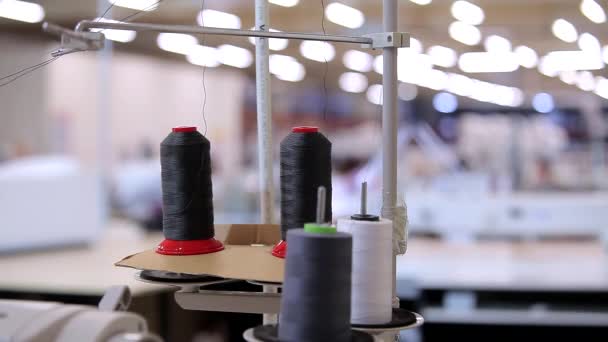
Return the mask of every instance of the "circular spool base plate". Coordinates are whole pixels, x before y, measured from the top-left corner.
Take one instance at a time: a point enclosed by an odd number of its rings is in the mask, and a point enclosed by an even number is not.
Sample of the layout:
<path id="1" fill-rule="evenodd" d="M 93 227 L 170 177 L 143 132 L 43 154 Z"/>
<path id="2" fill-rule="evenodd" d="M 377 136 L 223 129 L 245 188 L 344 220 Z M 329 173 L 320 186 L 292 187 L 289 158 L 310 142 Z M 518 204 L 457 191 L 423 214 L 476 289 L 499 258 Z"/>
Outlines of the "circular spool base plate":
<path id="1" fill-rule="evenodd" d="M 273 247 L 272 252 L 271 252 L 273 256 L 284 259 L 286 255 L 287 249 L 287 243 L 285 240 L 281 240 Z"/>
<path id="2" fill-rule="evenodd" d="M 204 240 L 174 240 L 166 239 L 159 244 L 156 249 L 156 253 L 167 255 L 191 255 L 206 254 L 220 251 L 224 249 L 224 245 L 220 241 L 212 238 Z"/>
<path id="3" fill-rule="evenodd" d="M 242 336 L 248 341 L 273 342 L 282 342 L 278 337 L 278 325 L 262 325 L 247 330 Z M 363 331 L 352 330 L 352 335 L 351 342 L 373 342 L 375 341 L 374 337 L 367 333 Z"/>
<path id="4" fill-rule="evenodd" d="M 139 277 L 143 280 L 154 282 L 184 283 L 198 283 L 211 281 L 215 281 L 223 278 L 216 277 L 212 276 L 202 275 L 195 275 L 182 273 L 178 273 L 165 271 L 144 270 L 140 272 Z"/>
<path id="5" fill-rule="evenodd" d="M 393 308 L 392 319 L 390 322 L 383 324 L 351 324 L 352 328 L 360 331 L 364 331 L 370 333 L 380 333 L 384 332 L 405 330 L 417 327 L 422 325 L 424 321 L 423 317 L 416 313 L 400 308 Z"/>

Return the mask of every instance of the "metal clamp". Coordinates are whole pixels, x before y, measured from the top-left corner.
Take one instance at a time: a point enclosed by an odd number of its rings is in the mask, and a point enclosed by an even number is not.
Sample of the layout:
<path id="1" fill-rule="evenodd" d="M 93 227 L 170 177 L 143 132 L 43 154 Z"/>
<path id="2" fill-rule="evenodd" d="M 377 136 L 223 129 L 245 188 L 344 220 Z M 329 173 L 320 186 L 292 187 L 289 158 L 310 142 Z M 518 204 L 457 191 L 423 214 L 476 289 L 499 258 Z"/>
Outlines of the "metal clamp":
<path id="1" fill-rule="evenodd" d="M 401 48 L 410 46 L 410 35 L 405 32 L 383 32 L 381 33 L 375 33 L 371 34 L 363 35 L 363 37 L 368 38 L 372 40 L 372 44 L 362 44 L 361 47 L 366 48 L 378 49 L 379 48 Z"/>
<path id="2" fill-rule="evenodd" d="M 73 31 L 51 23 L 45 22 L 42 27 L 44 31 L 61 37 L 61 47 L 50 54 L 54 57 L 56 57 L 75 52 L 82 51 L 100 50 L 104 47 L 105 37 L 102 32 L 81 32 Z"/>

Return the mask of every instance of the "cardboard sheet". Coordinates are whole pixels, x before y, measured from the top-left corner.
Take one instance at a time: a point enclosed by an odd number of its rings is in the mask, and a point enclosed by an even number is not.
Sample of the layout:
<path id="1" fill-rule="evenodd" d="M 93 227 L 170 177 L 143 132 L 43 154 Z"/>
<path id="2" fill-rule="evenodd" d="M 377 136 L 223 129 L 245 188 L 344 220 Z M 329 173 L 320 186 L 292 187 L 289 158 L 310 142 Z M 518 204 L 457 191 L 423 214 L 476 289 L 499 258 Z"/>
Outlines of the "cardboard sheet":
<path id="1" fill-rule="evenodd" d="M 116 266 L 133 268 L 141 270 L 150 270 L 192 274 L 197 275 L 210 275 L 219 277 L 270 282 L 283 282 L 284 259 L 274 257 L 271 253 L 272 248 L 280 239 L 280 228 L 276 225 L 264 225 L 244 224 L 242 225 L 216 225 L 216 238 L 223 241 L 225 245 L 225 250 L 219 252 L 201 255 L 177 256 L 161 255 L 152 250 L 148 250 L 134 255 L 128 256 L 116 263 Z"/>

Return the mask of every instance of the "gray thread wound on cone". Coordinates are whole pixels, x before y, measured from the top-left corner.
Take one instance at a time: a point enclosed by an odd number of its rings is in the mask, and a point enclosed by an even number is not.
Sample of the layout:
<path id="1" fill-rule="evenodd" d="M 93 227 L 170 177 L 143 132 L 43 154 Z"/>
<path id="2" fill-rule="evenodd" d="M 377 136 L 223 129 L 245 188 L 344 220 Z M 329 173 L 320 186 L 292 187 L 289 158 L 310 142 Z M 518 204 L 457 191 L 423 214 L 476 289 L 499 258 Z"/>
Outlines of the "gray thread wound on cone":
<path id="1" fill-rule="evenodd" d="M 213 212 L 210 149 L 210 142 L 203 135 L 196 131 L 190 132 L 172 132 L 161 142 L 161 176 L 163 196 L 163 230 L 165 238 L 173 240 L 191 240 L 208 239 L 214 237 L 214 217 Z"/>
<path id="2" fill-rule="evenodd" d="M 289 244 L 287 254 L 281 304 L 281 311 L 279 326 L 279 340 L 293 342 L 307 341 L 324 342 L 342 342 L 351 341 L 350 311 L 352 248 L 352 238 L 350 234 L 340 233 L 328 234 L 308 233 L 301 229 L 292 229 L 287 232 Z"/>
<path id="3" fill-rule="evenodd" d="M 331 221 L 332 214 L 331 151 L 331 142 L 322 134 L 318 132 L 300 133 L 292 132 L 281 141 L 280 148 L 281 223 L 282 239 L 286 239 L 286 232 L 291 229 L 303 228 L 304 224 L 316 221 L 316 208 L 317 190 L 320 185 L 326 188 L 325 222 Z"/>

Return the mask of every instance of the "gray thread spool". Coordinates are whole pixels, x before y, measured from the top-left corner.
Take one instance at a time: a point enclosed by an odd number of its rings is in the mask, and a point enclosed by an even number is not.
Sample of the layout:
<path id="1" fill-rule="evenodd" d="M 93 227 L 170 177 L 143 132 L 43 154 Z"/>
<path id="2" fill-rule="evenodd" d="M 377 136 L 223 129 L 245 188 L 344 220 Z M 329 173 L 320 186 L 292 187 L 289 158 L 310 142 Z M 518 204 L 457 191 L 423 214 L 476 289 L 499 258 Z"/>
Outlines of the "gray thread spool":
<path id="1" fill-rule="evenodd" d="M 341 233 L 325 234 L 307 232 L 302 229 L 296 229 L 287 231 L 289 244 L 286 261 L 285 278 L 281 303 L 281 311 L 279 327 L 279 341 L 295 341 L 342 342 L 351 341 L 350 310 L 352 247 L 352 238 L 350 234 Z"/>

